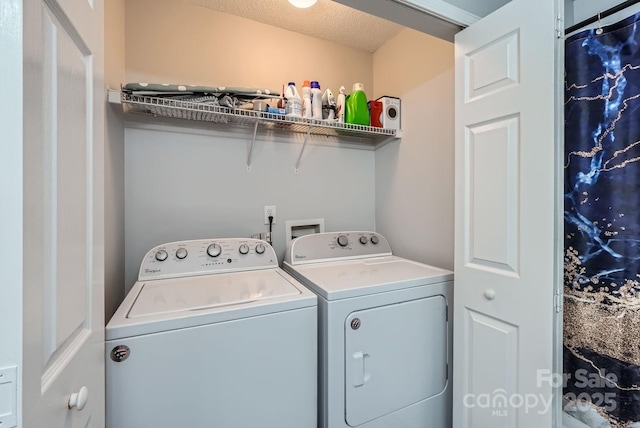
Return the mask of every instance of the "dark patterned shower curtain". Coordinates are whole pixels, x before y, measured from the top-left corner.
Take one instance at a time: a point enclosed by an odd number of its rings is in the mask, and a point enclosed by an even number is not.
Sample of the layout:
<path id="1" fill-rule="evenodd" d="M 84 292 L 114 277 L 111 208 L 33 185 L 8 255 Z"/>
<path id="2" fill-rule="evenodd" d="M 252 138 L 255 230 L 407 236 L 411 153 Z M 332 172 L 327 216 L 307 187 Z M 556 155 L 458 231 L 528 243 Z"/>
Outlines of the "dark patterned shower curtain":
<path id="1" fill-rule="evenodd" d="M 565 409 L 592 427 L 640 427 L 640 292 L 640 26 L 638 14 L 601 30 L 586 30 L 566 39 L 565 167 L 564 374 Z"/>

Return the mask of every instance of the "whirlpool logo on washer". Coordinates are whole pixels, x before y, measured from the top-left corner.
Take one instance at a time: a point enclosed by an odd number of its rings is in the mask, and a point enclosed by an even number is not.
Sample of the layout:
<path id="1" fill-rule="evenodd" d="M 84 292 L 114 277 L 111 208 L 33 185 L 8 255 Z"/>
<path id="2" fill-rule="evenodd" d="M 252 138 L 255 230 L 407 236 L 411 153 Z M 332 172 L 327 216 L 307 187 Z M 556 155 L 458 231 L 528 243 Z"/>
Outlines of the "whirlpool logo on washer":
<path id="1" fill-rule="evenodd" d="M 294 255 L 294 258 L 297 259 L 305 259 L 308 257 L 305 255 L 299 255 L 298 254 Z"/>
<path id="2" fill-rule="evenodd" d="M 153 273 L 157 273 L 161 272 L 161 269 L 153 269 L 145 268 L 145 273 L 148 274 Z"/>

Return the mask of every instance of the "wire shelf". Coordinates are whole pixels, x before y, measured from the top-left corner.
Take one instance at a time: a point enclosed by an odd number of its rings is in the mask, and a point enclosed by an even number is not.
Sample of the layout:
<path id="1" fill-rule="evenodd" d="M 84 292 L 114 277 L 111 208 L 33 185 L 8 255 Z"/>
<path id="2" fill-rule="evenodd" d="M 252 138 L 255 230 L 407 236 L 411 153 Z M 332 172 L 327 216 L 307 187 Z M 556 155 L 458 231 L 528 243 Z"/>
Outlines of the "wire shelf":
<path id="1" fill-rule="evenodd" d="M 368 126 L 301 118 L 243 109 L 234 109 L 198 102 L 168 98 L 121 93 L 121 101 L 127 111 L 153 115 L 159 117 L 179 118 L 187 120 L 225 124 L 233 124 L 254 127 L 258 122 L 263 127 L 310 135 L 322 135 L 338 137 L 353 137 L 366 140 L 373 145 L 378 146 L 391 139 L 399 138 L 399 132 L 393 129 L 386 129 Z"/>

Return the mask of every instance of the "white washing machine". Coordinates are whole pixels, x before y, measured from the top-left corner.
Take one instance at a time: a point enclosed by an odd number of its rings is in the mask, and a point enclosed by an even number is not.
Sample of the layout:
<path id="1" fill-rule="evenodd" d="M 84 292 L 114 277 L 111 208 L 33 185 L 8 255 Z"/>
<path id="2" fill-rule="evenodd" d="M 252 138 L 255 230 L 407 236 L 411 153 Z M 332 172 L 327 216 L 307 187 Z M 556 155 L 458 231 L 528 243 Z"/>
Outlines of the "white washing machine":
<path id="1" fill-rule="evenodd" d="M 451 424 L 452 324 L 449 317 L 451 312 L 453 275 L 450 271 L 393 256 L 388 242 L 382 235 L 372 232 L 341 232 L 306 235 L 292 241 L 286 253 L 284 268 L 319 296 L 319 428 L 362 427 L 367 428 L 449 428 Z"/>
<path id="2" fill-rule="evenodd" d="M 285 428 L 315 427 L 317 419 L 317 297 L 280 268 L 273 247 L 258 239 L 210 239 L 170 243 L 154 248 L 147 253 L 140 267 L 139 278 L 106 327 L 107 428 L 173 428 L 178 427 L 201 428 Z"/>

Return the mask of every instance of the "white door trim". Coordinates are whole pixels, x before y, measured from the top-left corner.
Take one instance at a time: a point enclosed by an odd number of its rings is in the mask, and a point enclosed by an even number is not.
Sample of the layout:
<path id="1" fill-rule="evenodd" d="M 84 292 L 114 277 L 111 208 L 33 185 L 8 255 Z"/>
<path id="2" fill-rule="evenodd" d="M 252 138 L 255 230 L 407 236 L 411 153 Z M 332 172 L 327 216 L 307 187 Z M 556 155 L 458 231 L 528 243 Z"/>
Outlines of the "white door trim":
<path id="1" fill-rule="evenodd" d="M 9 385 L 3 383 L 2 388 L 11 390 L 15 400 L 12 407 L 15 411 L 13 417 L 0 418 L 9 427 L 21 425 L 21 406 L 22 316 L 23 214 L 22 189 L 23 175 L 23 110 L 22 106 L 23 70 L 23 15 L 22 0 L 3 0 L 0 4 L 0 66 L 0 91 L 2 102 L 0 102 L 0 126 L 2 130 L 2 144 L 0 144 L 0 198 L 2 208 L 0 212 L 0 234 L 2 241 L 0 248 L 0 338 L 0 367 L 16 367 L 16 380 Z"/>

